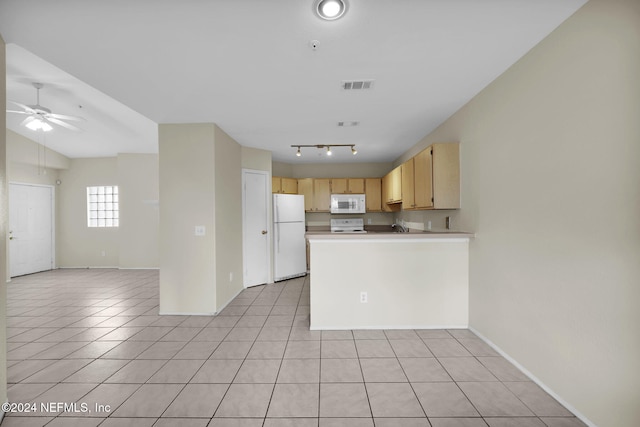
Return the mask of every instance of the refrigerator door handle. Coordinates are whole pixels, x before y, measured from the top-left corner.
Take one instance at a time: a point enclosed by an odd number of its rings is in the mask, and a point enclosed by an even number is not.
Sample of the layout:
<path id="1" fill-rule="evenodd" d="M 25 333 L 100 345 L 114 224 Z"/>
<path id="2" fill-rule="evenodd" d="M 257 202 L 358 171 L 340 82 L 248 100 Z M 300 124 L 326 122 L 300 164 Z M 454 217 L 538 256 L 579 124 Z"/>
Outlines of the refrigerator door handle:
<path id="1" fill-rule="evenodd" d="M 280 221 L 279 218 L 279 214 L 278 201 L 279 201 L 278 197 L 276 197 L 274 196 L 275 211 L 275 215 L 274 222 L 276 222 L 276 223 Z"/>
<path id="2" fill-rule="evenodd" d="M 277 245 L 277 251 L 275 252 L 279 253 L 280 251 L 280 234 L 281 236 L 280 228 L 280 224 L 278 223 L 276 223 Z"/>

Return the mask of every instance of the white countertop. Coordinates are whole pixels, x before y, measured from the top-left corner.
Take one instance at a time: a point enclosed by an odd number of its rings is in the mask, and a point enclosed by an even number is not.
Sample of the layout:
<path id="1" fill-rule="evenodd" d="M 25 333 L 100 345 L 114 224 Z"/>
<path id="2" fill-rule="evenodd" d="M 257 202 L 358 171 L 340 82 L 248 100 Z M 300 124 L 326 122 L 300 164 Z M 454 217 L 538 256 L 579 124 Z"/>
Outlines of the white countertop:
<path id="1" fill-rule="evenodd" d="M 475 236 L 474 233 L 458 231 L 426 231 L 396 232 L 378 232 L 356 233 L 334 233 L 323 231 L 312 231 L 306 233 L 305 237 L 310 240 L 359 240 L 363 241 L 370 240 L 383 240 L 390 241 L 438 239 L 469 239 Z"/>

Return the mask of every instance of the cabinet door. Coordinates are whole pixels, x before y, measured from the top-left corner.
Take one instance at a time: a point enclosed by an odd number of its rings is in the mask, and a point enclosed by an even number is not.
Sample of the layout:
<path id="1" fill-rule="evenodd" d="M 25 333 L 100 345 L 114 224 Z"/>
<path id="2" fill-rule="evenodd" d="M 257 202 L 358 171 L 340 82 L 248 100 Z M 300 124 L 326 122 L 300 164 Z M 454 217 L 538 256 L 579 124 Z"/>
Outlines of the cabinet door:
<path id="1" fill-rule="evenodd" d="M 407 210 L 416 208 L 415 200 L 414 179 L 414 161 L 412 157 L 411 159 L 402 164 L 401 169 L 402 203 L 402 209 Z"/>
<path id="2" fill-rule="evenodd" d="M 378 212 L 382 210 L 382 202 L 381 204 L 382 197 L 381 178 L 371 178 L 366 180 L 365 186 L 366 208 L 366 212 Z"/>
<path id="3" fill-rule="evenodd" d="M 313 179 L 314 197 L 314 211 L 321 212 L 330 212 L 331 179 Z"/>
<path id="4" fill-rule="evenodd" d="M 343 179 L 333 178 L 335 179 L 331 179 L 331 193 L 334 194 L 343 194 L 347 193 L 347 179 Z"/>
<path id="5" fill-rule="evenodd" d="M 354 194 L 364 194 L 365 192 L 365 180 L 361 178 L 349 178 L 347 184 L 348 188 L 348 192 Z"/>
<path id="6" fill-rule="evenodd" d="M 281 177 L 281 192 L 287 194 L 297 194 L 298 192 L 298 186 L 297 179 L 293 178 L 287 178 L 283 177 L 282 179 Z"/>
<path id="7" fill-rule="evenodd" d="M 314 203 L 313 179 L 310 178 L 298 179 L 298 194 L 304 195 L 304 199 L 305 211 L 309 212 L 313 211 Z"/>
<path id="8" fill-rule="evenodd" d="M 433 185 L 434 209 L 456 209 L 460 208 L 460 174 L 459 143 L 439 143 L 432 145 L 433 152 L 432 156 L 433 172 Z"/>
<path id="9" fill-rule="evenodd" d="M 421 209 L 429 208 L 433 207 L 432 171 L 432 148 L 427 148 L 414 157 L 414 172 L 415 194 L 415 204 L 416 208 Z"/>
<path id="10" fill-rule="evenodd" d="M 281 178 L 279 177 L 272 177 L 272 193 L 281 193 Z"/>
<path id="11" fill-rule="evenodd" d="M 402 201 L 402 185 L 401 166 L 397 166 L 391 173 L 391 199 L 393 203 L 398 203 Z"/>

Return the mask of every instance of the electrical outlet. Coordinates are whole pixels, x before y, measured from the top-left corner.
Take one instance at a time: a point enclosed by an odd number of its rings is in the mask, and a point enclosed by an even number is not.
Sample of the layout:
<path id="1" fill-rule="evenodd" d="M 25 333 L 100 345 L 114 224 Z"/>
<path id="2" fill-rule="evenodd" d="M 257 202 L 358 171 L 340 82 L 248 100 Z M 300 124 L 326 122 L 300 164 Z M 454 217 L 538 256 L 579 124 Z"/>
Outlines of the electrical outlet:
<path id="1" fill-rule="evenodd" d="M 432 227 L 431 222 L 432 221 L 428 221 L 427 224 L 427 230 L 431 230 Z"/>
<path id="2" fill-rule="evenodd" d="M 194 236 L 205 236 L 206 232 L 206 230 L 205 226 L 195 226 Z"/>
<path id="3" fill-rule="evenodd" d="M 372 223 L 372 219 L 370 218 L 368 218 L 368 225 L 371 225 Z"/>
<path id="4" fill-rule="evenodd" d="M 230 272 L 229 275 L 229 281 L 232 282 L 233 280 L 233 272 Z"/>
<path id="5" fill-rule="evenodd" d="M 104 250 L 101 251 L 101 256 L 104 257 L 106 256 L 106 251 Z"/>
<path id="6" fill-rule="evenodd" d="M 368 296 L 367 292 L 361 292 L 360 295 L 360 302 L 363 303 L 367 303 L 368 301 Z"/>

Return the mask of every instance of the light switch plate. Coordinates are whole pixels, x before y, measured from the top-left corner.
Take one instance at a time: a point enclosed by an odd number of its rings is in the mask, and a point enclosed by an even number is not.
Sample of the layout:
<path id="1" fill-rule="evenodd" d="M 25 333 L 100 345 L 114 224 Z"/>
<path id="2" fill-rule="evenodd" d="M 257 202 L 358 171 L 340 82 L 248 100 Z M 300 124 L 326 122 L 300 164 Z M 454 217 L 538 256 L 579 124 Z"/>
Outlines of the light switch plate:
<path id="1" fill-rule="evenodd" d="M 195 236 L 205 236 L 206 232 L 206 230 L 205 226 L 195 226 Z"/>

